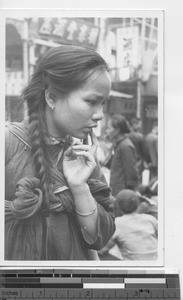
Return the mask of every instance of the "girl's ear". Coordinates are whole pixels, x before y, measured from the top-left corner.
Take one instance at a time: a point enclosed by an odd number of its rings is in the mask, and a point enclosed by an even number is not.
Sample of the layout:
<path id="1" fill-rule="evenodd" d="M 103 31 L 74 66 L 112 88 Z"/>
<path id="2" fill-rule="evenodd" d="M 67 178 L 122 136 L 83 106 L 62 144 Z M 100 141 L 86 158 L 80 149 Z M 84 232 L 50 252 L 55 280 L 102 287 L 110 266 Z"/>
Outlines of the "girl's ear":
<path id="1" fill-rule="evenodd" d="M 54 100 L 49 97 L 49 93 L 47 89 L 45 91 L 45 99 L 47 104 L 51 110 L 53 110 L 55 106 L 55 104 Z"/>

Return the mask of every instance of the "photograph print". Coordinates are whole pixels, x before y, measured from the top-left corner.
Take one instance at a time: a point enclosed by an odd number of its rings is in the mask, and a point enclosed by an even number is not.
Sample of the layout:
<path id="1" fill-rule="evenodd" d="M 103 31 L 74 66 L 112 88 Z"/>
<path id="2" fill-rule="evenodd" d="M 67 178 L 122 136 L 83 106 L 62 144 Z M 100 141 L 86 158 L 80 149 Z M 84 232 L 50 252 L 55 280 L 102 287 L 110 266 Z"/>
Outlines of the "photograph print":
<path id="1" fill-rule="evenodd" d="M 1 264 L 29 266 L 33 265 L 66 266 L 151 266 L 162 265 L 163 259 L 163 151 L 162 147 L 163 133 L 163 61 L 162 57 L 163 49 L 163 13 L 159 11 L 123 11 L 113 12 L 83 11 L 72 13 L 60 12 L 19 11 L 1 11 L 4 22 L 4 42 L 1 46 L 5 53 L 4 71 L 5 77 L 4 91 L 5 113 L 5 206 L 3 202 L 3 239 L 4 249 L 1 259 Z"/>

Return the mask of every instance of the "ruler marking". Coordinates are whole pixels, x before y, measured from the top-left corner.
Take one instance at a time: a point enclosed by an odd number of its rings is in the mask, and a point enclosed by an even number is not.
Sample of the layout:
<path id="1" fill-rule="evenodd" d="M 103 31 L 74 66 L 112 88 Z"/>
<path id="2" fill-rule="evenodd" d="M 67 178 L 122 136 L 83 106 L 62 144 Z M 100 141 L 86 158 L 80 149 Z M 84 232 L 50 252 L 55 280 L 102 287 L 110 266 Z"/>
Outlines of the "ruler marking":
<path id="1" fill-rule="evenodd" d="M 64 270 L 60 269 L 54 270 L 46 269 L 40 270 L 13 270 L 1 270 L 0 275 L 0 300 L 37 300 L 45 299 L 49 300 L 80 299 L 116 299 L 114 298 L 128 300 L 134 299 L 173 300 L 180 300 L 180 291 L 179 272 L 169 270 L 165 271 L 156 270 L 131 270 L 127 271 L 121 270 L 76 270 Z"/>

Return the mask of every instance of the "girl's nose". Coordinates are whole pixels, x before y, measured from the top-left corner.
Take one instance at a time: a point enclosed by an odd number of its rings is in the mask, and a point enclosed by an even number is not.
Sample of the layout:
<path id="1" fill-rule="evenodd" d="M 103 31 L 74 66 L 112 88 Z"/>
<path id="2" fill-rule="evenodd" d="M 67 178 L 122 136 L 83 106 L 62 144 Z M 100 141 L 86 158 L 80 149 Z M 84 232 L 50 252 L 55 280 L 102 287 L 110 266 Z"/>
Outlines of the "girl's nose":
<path id="1" fill-rule="evenodd" d="M 102 120 L 104 116 L 103 109 L 103 107 L 100 108 L 99 107 L 95 113 L 94 113 L 92 118 L 94 119 L 92 120 L 98 121 Z"/>

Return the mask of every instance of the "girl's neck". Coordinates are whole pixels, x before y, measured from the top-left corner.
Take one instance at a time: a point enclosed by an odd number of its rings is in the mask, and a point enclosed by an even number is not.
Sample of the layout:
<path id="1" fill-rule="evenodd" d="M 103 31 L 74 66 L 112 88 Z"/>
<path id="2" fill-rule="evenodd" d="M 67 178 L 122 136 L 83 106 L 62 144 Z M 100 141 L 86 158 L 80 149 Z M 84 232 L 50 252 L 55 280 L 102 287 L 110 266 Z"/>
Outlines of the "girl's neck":
<path id="1" fill-rule="evenodd" d="M 52 117 L 52 115 L 50 111 L 50 109 L 47 105 L 46 107 L 45 112 L 45 128 L 46 126 L 45 130 L 47 134 L 47 136 L 48 136 L 52 139 L 63 139 L 67 136 L 66 135 L 65 133 L 58 132 L 60 133 L 56 132 Z"/>

